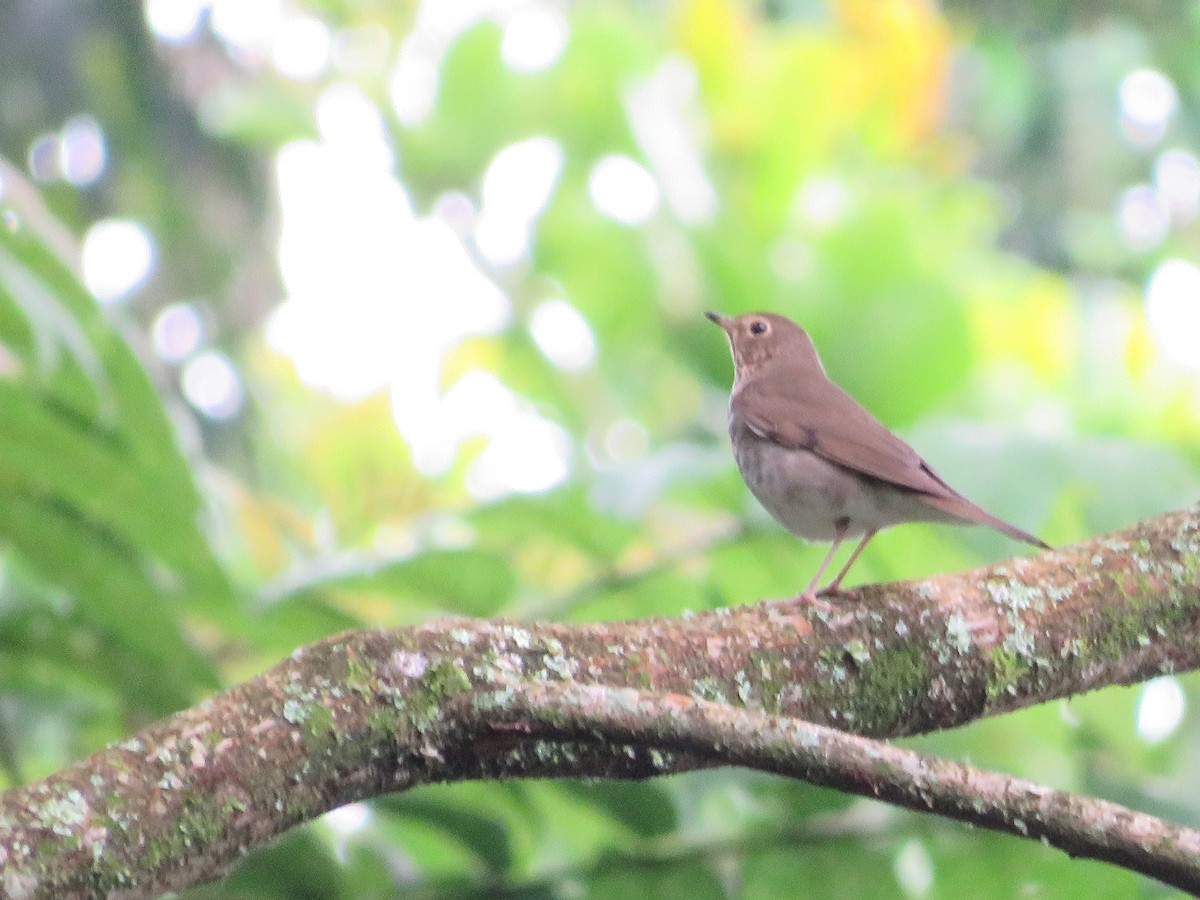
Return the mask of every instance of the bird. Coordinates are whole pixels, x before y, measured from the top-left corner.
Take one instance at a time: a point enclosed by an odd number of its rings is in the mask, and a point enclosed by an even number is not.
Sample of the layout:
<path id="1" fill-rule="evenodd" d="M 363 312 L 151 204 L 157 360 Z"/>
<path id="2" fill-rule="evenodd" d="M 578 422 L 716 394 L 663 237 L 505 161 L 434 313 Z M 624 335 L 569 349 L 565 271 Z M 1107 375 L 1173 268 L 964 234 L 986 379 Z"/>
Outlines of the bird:
<path id="1" fill-rule="evenodd" d="M 985 526 L 1041 549 L 1052 549 L 1037 537 L 989 513 L 956 491 L 910 446 L 886 428 L 870 412 L 829 379 L 809 334 L 796 323 L 776 313 L 760 312 L 731 316 L 709 311 L 704 314 L 726 332 L 734 363 L 734 379 L 730 395 L 728 427 L 736 463 L 745 484 L 766 510 L 790 532 L 807 541 L 828 542 L 832 545 L 800 598 L 815 603 L 818 595 L 834 594 L 871 539 L 883 528 L 906 522 L 934 522 Z M 816 589 L 843 540 L 861 538 L 844 566 L 824 589 Z"/>

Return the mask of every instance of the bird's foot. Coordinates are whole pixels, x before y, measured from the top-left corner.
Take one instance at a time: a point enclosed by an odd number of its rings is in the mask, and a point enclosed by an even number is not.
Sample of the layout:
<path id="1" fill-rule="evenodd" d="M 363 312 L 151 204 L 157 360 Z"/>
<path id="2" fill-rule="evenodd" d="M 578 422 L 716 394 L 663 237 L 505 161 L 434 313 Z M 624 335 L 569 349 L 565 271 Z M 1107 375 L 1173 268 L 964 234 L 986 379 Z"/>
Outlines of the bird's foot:
<path id="1" fill-rule="evenodd" d="M 838 592 L 825 589 L 816 592 L 811 588 L 793 598 L 802 605 L 813 607 L 820 612 L 827 614 L 836 611 L 838 605 L 823 599 L 829 594 Z"/>

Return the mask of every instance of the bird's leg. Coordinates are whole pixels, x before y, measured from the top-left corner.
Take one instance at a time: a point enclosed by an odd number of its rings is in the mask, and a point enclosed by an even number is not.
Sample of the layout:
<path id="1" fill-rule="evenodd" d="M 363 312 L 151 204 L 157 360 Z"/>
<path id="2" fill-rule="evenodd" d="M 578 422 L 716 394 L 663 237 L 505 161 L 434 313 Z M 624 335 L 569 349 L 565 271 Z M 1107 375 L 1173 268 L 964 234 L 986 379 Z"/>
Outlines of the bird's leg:
<path id="1" fill-rule="evenodd" d="M 860 555 L 867 544 L 873 537 L 877 533 L 876 530 L 867 530 L 864 535 L 841 570 L 835 578 L 824 588 L 817 593 L 823 595 L 837 593 L 841 582 Z"/>
<path id="2" fill-rule="evenodd" d="M 811 603 L 816 602 L 817 598 L 816 588 L 845 536 L 849 526 L 849 521 L 846 517 L 835 521 L 835 534 L 829 550 L 822 561 L 807 587 L 799 599 Z"/>

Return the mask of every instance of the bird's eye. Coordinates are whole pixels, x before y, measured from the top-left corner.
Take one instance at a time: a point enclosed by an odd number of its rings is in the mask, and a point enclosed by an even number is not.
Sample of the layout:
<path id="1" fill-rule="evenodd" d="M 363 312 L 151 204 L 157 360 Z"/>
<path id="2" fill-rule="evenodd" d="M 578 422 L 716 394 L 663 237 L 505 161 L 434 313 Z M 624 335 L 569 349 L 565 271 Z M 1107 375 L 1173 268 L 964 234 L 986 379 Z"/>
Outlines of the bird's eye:
<path id="1" fill-rule="evenodd" d="M 752 334 L 759 335 L 766 333 L 768 329 L 768 324 L 763 320 L 755 320 L 750 324 L 749 329 Z"/>

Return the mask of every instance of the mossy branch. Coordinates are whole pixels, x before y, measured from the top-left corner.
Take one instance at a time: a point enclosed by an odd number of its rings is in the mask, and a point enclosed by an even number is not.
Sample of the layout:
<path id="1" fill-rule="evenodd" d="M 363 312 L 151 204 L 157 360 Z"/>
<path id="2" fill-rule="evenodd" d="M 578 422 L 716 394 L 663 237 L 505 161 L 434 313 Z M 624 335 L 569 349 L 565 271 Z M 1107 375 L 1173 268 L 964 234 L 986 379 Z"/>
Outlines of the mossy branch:
<path id="1" fill-rule="evenodd" d="M 543 740 L 603 740 L 611 743 L 655 747 L 715 764 L 745 766 L 884 801 L 913 810 L 931 812 L 999 832 L 1042 841 L 1069 854 L 1113 863 L 1193 893 L 1200 893 L 1200 833 L 1103 800 L 1061 792 L 1028 781 L 937 758 L 801 720 L 767 715 L 678 695 L 661 695 L 596 686 L 554 683 L 524 686 L 516 695 L 492 704 L 486 699 L 474 701 L 482 728 L 491 733 L 506 728 L 532 729 Z"/>
<path id="2" fill-rule="evenodd" d="M 180 713 L 41 782 L 0 795 L 0 887 L 11 897 L 151 896 L 221 876 L 247 850 L 340 804 L 435 781 L 524 776 L 645 777 L 702 766 L 753 762 L 730 739 L 714 740 L 717 713 L 762 738 L 776 728 L 785 744 L 813 723 L 877 738 L 927 731 L 1107 685 L 1200 667 L 1200 508 L 1192 508 L 1062 550 L 923 582 L 866 587 L 839 597 L 830 608 L 785 601 L 669 619 L 576 626 L 448 619 L 408 630 L 350 632 L 299 650 L 267 673 Z M 1173 878 L 1167 842 L 1150 850 L 1158 877 Z M 1157 822 L 1185 850 L 1190 834 Z M 1085 830 L 1094 825 L 1068 806 L 1066 820 Z M 1122 865 L 1137 862 L 1113 850 L 1094 854 Z M 1014 805 L 1004 811 L 1003 821 L 1030 823 Z M 789 774 L 821 780 L 809 763 Z M 589 710 L 569 706 L 586 688 Z M 955 764 L 927 762 L 927 773 Z M 1120 819 L 1138 828 L 1154 819 Z"/>

